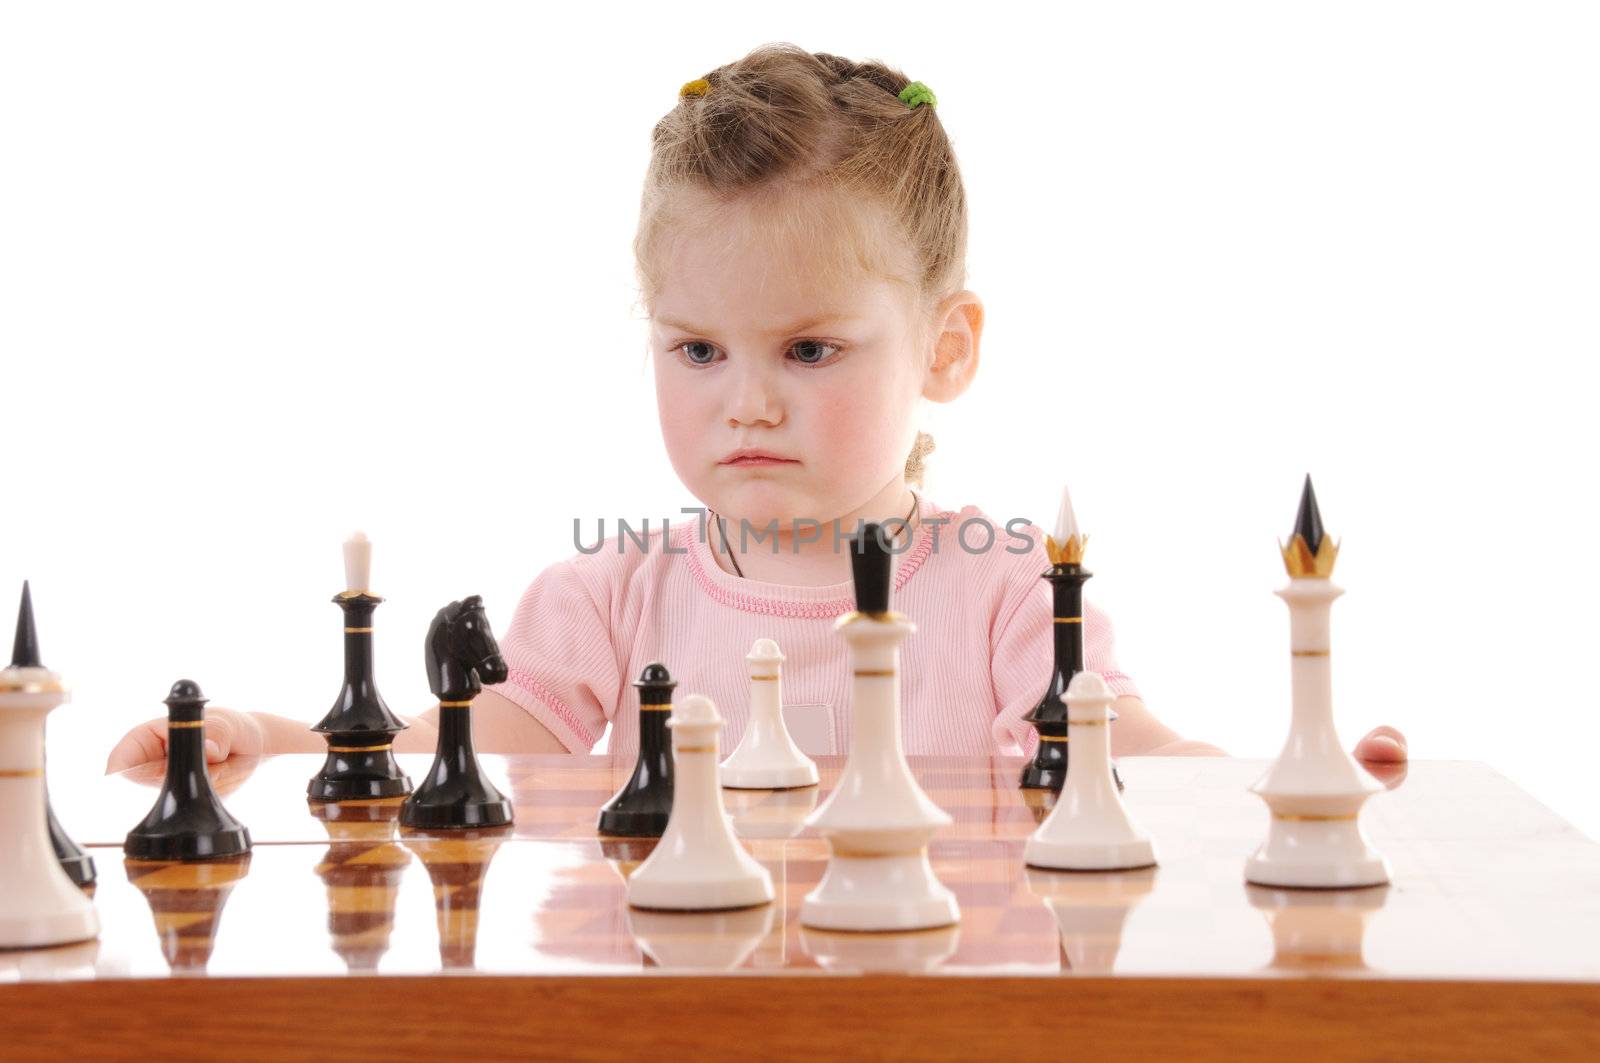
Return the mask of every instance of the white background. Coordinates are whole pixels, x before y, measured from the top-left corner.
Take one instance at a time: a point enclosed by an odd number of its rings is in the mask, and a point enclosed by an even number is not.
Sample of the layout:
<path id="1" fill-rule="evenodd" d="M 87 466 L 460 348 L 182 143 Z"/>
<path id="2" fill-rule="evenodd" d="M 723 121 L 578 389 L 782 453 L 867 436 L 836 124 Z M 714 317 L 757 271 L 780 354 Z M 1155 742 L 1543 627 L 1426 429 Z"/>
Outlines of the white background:
<path id="1" fill-rule="evenodd" d="M 1287 626 L 1276 541 L 1290 530 L 1302 474 L 1314 472 L 1347 595 L 1335 608 L 1335 699 L 1347 742 L 1381 721 L 1404 729 L 1418 758 L 1483 758 L 1595 835 L 1597 530 L 1592 364 L 1600 349 L 1599 21 L 1593 4 L 1467 4 L 769 5 L 267 4 L 7 4 L 0 8 L 0 416 L 5 475 L 0 533 L 0 612 L 26 576 L 34 581 L 45 659 L 77 687 L 50 729 L 52 786 L 86 783 L 124 729 L 154 715 L 175 678 L 196 678 L 217 703 L 315 720 L 334 700 L 340 673 L 340 541 L 357 526 L 374 538 L 380 687 L 399 712 L 429 704 L 419 649 L 428 618 L 449 599 L 482 592 L 500 626 L 538 570 L 572 551 L 572 518 L 666 516 L 691 503 L 660 447 L 629 253 L 650 128 L 684 83 L 768 40 L 888 62 L 932 86 L 964 167 L 972 210 L 971 283 L 989 307 L 980 377 L 965 398 L 932 411 L 931 497 L 1049 524 L 1065 478 L 1092 539 L 1093 595 L 1117 620 L 1123 662 L 1161 719 L 1239 755 L 1274 755 L 1288 724 Z"/>

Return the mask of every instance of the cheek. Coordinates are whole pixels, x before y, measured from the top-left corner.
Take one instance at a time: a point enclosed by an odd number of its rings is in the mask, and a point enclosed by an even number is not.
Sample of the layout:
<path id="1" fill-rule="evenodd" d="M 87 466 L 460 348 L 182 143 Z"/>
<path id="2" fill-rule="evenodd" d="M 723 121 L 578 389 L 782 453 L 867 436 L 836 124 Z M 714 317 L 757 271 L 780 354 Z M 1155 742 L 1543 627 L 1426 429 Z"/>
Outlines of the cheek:
<path id="1" fill-rule="evenodd" d="M 675 459 L 686 455 L 693 447 L 697 439 L 704 434 L 704 417 L 692 404 L 693 395 L 681 389 L 664 388 L 658 385 L 657 396 L 658 417 L 664 443 L 670 456 Z"/>
<path id="2" fill-rule="evenodd" d="M 828 440 L 833 450 L 864 462 L 873 462 L 879 451 L 898 447 L 915 405 L 904 401 L 895 388 L 885 388 L 881 383 L 841 378 L 815 390 L 808 414 L 813 436 Z"/>
<path id="3" fill-rule="evenodd" d="M 680 433 L 684 426 L 699 421 L 703 422 L 712 398 L 709 391 L 693 373 L 667 361 L 675 356 L 668 354 L 654 355 L 655 391 L 658 411 L 664 431 L 671 423 L 677 425 Z"/>
<path id="4" fill-rule="evenodd" d="M 843 388 L 823 391 L 817 395 L 811 416 L 815 429 L 833 438 L 851 439 L 870 430 L 884 419 L 886 412 L 878 396 L 859 388 Z"/>

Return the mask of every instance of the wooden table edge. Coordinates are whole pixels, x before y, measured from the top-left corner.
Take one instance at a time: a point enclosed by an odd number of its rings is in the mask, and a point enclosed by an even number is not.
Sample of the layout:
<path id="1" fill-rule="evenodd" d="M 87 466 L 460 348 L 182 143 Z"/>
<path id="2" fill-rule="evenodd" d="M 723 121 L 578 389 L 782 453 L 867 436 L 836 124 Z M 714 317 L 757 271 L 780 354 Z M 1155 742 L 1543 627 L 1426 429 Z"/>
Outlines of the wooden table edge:
<path id="1" fill-rule="evenodd" d="M 859 1057 L 933 1059 L 986 1057 L 1062 1050 L 1177 1055 L 1187 1059 L 1389 1056 L 1411 1059 L 1505 1057 L 1600 1058 L 1600 983 L 1339 978 L 1217 978 L 853 975 L 807 973 L 499 976 L 482 974 L 362 977 L 178 978 L 43 982 L 0 985 L 0 1022 L 7 1058 L 131 1057 L 284 1059 L 429 1058 L 648 1058 L 664 1051 L 694 1053 L 694 1058 Z"/>

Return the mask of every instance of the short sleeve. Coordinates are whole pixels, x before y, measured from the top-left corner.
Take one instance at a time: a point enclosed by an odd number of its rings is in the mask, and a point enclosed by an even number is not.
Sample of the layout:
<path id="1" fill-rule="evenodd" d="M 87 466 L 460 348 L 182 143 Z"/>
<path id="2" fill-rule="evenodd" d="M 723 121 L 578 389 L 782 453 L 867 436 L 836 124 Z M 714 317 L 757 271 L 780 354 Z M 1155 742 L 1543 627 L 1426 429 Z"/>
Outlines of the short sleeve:
<path id="1" fill-rule="evenodd" d="M 600 738 L 615 711 L 622 677 L 606 609 L 596 598 L 572 558 L 547 567 L 526 590 L 499 645 L 508 667 L 507 681 L 489 687 L 524 708 L 573 752 L 588 752 Z"/>
<path id="2" fill-rule="evenodd" d="M 1041 546 L 1032 586 L 1024 584 L 1008 617 L 1003 615 L 994 630 L 992 671 L 997 710 L 992 734 L 1000 752 L 1032 754 L 1037 744 L 1037 731 L 1023 719 L 1034 708 L 1048 687 L 1054 656 L 1053 592 L 1050 583 L 1038 576 L 1050 566 Z M 1101 673 L 1114 694 L 1139 696 L 1135 683 L 1117 665 L 1113 628 L 1109 616 L 1086 600 L 1084 604 L 1084 668 Z"/>

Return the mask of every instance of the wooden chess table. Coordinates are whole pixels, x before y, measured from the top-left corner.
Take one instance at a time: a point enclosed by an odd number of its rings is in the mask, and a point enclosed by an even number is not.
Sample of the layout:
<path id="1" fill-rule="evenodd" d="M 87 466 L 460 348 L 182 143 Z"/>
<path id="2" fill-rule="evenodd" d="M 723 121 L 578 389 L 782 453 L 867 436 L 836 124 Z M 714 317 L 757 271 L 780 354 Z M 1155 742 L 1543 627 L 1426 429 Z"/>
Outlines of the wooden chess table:
<path id="1" fill-rule="evenodd" d="M 396 800 L 315 806 L 303 797 L 321 754 L 232 759 L 212 771 L 227 807 L 251 829 L 255 850 L 241 862 L 158 864 L 124 861 L 119 843 L 155 798 L 161 775 L 153 765 L 52 796 L 59 819 L 98 862 L 99 940 L 50 950 L 0 953 L 0 1055 L 283 1058 L 608 1056 L 965 1058 L 1086 1052 L 1239 1060 L 1326 1052 L 1391 1058 L 1600 1057 L 1600 848 L 1484 764 L 1416 761 L 1365 807 L 1366 831 L 1394 868 L 1392 885 L 1344 892 L 1247 887 L 1241 868 L 1266 831 L 1266 806 L 1246 790 L 1266 764 L 1221 758 L 1126 758 L 1119 763 L 1131 812 L 1157 842 L 1159 868 L 1122 874 L 1048 873 L 1023 866 L 1022 842 L 1049 808 L 1045 795 L 1016 788 L 1021 758 L 909 758 L 921 786 L 956 819 L 930 848 L 936 873 L 959 896 L 961 923 L 943 930 L 887 934 L 816 933 L 798 925 L 799 903 L 825 870 L 827 847 L 801 824 L 840 773 L 843 758 L 820 758 L 822 787 L 795 791 L 723 791 L 736 831 L 772 873 L 778 900 L 763 908 L 700 915 L 636 911 L 625 905 L 625 877 L 651 844 L 596 837 L 595 814 L 633 767 L 602 756 L 483 756 L 488 772 L 516 804 L 516 824 L 496 834 L 465 836 L 399 830 Z M 430 758 L 401 757 L 414 781 Z"/>

